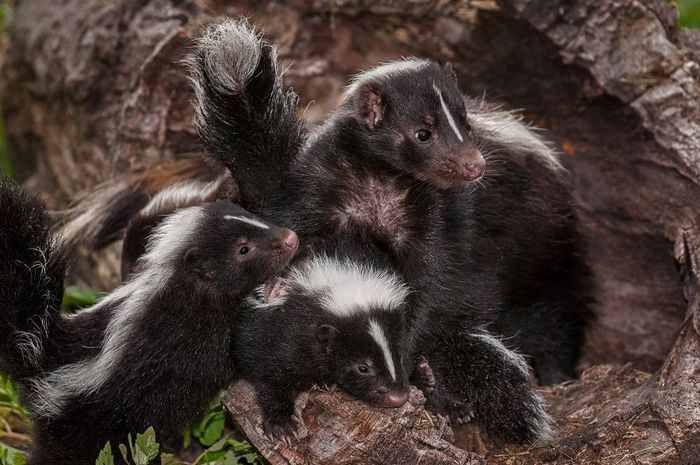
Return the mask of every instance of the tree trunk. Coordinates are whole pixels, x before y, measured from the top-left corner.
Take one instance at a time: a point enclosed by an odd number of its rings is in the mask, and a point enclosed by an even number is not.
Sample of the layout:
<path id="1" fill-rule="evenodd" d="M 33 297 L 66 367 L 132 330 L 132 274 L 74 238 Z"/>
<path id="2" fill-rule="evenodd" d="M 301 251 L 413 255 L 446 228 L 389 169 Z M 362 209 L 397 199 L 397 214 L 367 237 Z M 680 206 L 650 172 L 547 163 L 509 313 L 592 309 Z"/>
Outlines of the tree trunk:
<path id="1" fill-rule="evenodd" d="M 458 447 L 487 456 L 487 463 L 696 463 L 700 448 L 700 203 L 700 33 L 677 30 L 675 10 L 661 0 L 520 0 L 443 2 L 435 0 L 327 0 L 257 3 L 217 3 L 206 8 L 196 0 L 132 0 L 115 3 L 93 0 L 24 0 L 15 6 L 4 45 L 2 76 L 2 105 L 19 175 L 58 210 L 79 190 L 127 170 L 135 170 L 199 151 L 190 103 L 190 91 L 180 62 L 202 25 L 224 14 L 245 14 L 263 28 L 268 39 L 279 44 L 281 59 L 291 66 L 284 77 L 301 95 L 306 118 L 315 123 L 332 110 L 349 75 L 379 62 L 411 54 L 451 61 L 467 94 L 482 95 L 523 111 L 560 146 L 565 164 L 571 169 L 598 287 L 598 319 L 588 335 L 581 380 L 544 390 L 559 428 L 560 441 L 550 447 L 497 447 L 471 426 L 454 431 Z M 250 389 L 236 384 L 225 399 L 237 422 L 272 463 L 345 463 L 468 463 L 479 459 L 444 442 L 450 435 L 442 420 L 425 415 L 419 393 L 404 409 L 377 411 L 339 395 L 316 390 L 303 399 L 307 433 L 295 450 L 276 450 L 261 436 Z M 115 284 L 115 259 L 99 256 L 78 263 L 74 280 L 105 288 Z M 416 419 L 430 418 L 431 428 Z"/>

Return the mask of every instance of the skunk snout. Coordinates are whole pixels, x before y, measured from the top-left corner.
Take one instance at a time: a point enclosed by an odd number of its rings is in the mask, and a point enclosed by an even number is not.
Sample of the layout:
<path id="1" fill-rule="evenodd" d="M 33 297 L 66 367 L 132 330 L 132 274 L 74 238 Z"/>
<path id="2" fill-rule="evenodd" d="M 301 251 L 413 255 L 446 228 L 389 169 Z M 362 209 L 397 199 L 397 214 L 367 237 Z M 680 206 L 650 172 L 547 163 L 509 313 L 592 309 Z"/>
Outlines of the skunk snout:
<path id="1" fill-rule="evenodd" d="M 486 164 L 482 154 L 476 147 L 469 147 L 459 159 L 457 170 L 460 177 L 466 181 L 474 181 L 483 175 L 485 170 Z"/>
<path id="2" fill-rule="evenodd" d="M 397 408 L 403 406 L 407 401 L 409 397 L 409 394 L 407 390 L 395 390 L 385 387 L 381 387 L 377 389 L 375 397 L 373 395 L 372 404 L 382 407 Z"/>
<path id="3" fill-rule="evenodd" d="M 281 241 L 284 247 L 292 251 L 296 251 L 299 242 L 297 234 L 293 230 L 285 229 L 282 233 Z"/>

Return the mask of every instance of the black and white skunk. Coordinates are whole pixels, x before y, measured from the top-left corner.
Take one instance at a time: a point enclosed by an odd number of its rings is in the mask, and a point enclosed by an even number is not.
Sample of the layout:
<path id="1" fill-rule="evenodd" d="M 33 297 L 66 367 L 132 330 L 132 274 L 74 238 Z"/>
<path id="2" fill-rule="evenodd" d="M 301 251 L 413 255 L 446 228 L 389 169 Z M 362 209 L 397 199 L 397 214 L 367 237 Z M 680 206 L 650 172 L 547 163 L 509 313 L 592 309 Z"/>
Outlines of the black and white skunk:
<path id="1" fill-rule="evenodd" d="M 282 283 L 272 291 L 251 298 L 241 312 L 236 327 L 232 352 L 238 376 L 252 382 L 259 401 L 267 434 L 288 444 L 297 433 L 302 419 L 294 412 L 294 401 L 298 395 L 314 386 L 336 385 L 354 397 L 379 407 L 399 407 L 408 400 L 408 377 L 404 368 L 403 355 L 406 330 L 404 319 L 408 289 L 395 274 L 378 265 L 374 259 L 362 260 L 356 252 L 348 256 L 313 255 L 288 270 Z"/>
<path id="2" fill-rule="evenodd" d="M 205 411 L 210 399 L 234 377 L 231 356 L 232 330 L 239 305 L 253 289 L 286 267 L 299 244 L 295 233 L 261 221 L 234 204 L 221 202 L 183 209 L 170 216 L 157 227 L 133 277 L 94 306 L 69 315 L 59 313 L 66 262 L 62 244 L 48 232 L 48 220 L 43 206 L 7 181 L 0 181 L 0 338 L 3 342 L 0 368 L 19 382 L 36 429 L 31 465 L 92 464 L 106 441 L 125 442 L 126 436 L 153 426 L 165 443 L 177 441 L 183 428 Z"/>
<path id="3" fill-rule="evenodd" d="M 489 324 L 532 358 L 541 381 L 551 382 L 573 375 L 586 313 L 586 267 L 581 261 L 570 195 L 557 161 L 550 151 L 516 119 L 474 108 L 474 103 L 462 97 L 451 69 L 428 60 L 409 60 L 386 64 L 359 76 L 348 89 L 345 103 L 309 140 L 298 154 L 286 158 L 289 162 L 276 194 L 263 211 L 267 218 L 297 230 L 309 254 L 336 254 L 338 241 L 364 244 L 378 252 L 411 288 L 405 315 L 410 334 L 402 356 L 409 372 L 415 355 L 427 356 L 436 384 L 431 401 L 454 420 L 465 419 L 468 406 L 489 431 L 507 440 L 548 439 L 552 429 L 541 398 L 533 391 L 523 357 L 505 347 L 499 338 L 485 329 Z M 209 122 L 209 115 L 222 115 L 231 126 L 252 127 L 244 119 L 253 112 L 242 113 L 221 105 L 236 89 L 249 106 L 270 101 L 254 93 L 259 87 L 248 87 L 249 75 L 240 72 L 238 61 L 218 59 L 234 55 L 242 59 L 272 60 L 274 56 L 240 50 L 245 47 L 265 47 L 245 24 L 228 22 L 208 30 L 194 62 L 195 88 L 226 89 L 224 95 L 196 92 L 198 124 L 205 132 L 218 131 L 218 139 L 228 135 Z M 228 163 L 249 168 L 259 154 L 240 150 Z M 482 176 L 486 165 L 482 150 L 496 171 L 487 188 L 471 182 Z M 295 122 L 291 118 L 285 126 L 265 128 L 265 132 L 279 135 Z M 499 139 L 499 122 L 517 125 Z M 275 65 L 250 62 L 248 67 L 274 71 Z M 265 179 L 264 169 L 251 178 Z M 508 209 L 517 201 L 517 212 Z M 281 114 L 268 106 L 265 111 Z M 295 127 L 291 139 L 301 131 Z"/>

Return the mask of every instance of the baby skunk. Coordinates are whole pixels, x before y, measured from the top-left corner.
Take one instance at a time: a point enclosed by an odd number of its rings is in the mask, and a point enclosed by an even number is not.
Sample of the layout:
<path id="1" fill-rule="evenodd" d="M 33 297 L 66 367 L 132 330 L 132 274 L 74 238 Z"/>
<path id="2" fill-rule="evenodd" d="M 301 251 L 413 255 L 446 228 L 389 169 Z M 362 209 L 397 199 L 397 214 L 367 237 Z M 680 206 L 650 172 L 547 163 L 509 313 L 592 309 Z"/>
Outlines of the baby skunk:
<path id="1" fill-rule="evenodd" d="M 302 420 L 294 412 L 294 401 L 298 394 L 316 385 L 337 385 L 349 394 L 370 404 L 382 407 L 399 407 L 408 400 L 408 379 L 402 358 L 405 333 L 404 315 L 408 289 L 395 274 L 382 268 L 375 260 L 361 260 L 359 253 L 340 246 L 349 256 L 314 255 L 292 267 L 286 275 L 283 285 L 268 291 L 266 297 L 252 298 L 240 313 L 235 332 L 233 354 L 237 375 L 253 384 L 259 401 L 267 434 L 288 444 L 297 433 Z"/>
<path id="2" fill-rule="evenodd" d="M 219 202 L 180 210 L 158 226 L 133 278 L 92 307 L 67 316 L 59 313 L 66 262 L 62 247 L 48 231 L 49 220 L 41 204 L 4 179 L 0 183 L 0 338 L 3 342 L 0 368 L 19 382 L 36 426 L 31 465 L 92 464 L 106 441 L 125 442 L 128 433 L 138 433 L 152 425 L 165 443 L 177 441 L 183 428 L 204 412 L 210 399 L 233 378 L 233 366 L 229 353 L 235 316 L 243 299 L 258 285 L 284 269 L 298 247 L 295 232 L 270 225 L 230 203 Z"/>
<path id="3" fill-rule="evenodd" d="M 311 138 L 297 155 L 287 157 L 290 163 L 277 194 L 263 213 L 271 220 L 295 229 L 316 254 L 326 239 L 336 237 L 368 243 L 383 252 L 413 293 L 408 297 L 407 322 L 412 335 L 403 360 L 412 360 L 414 355 L 427 355 L 437 383 L 432 402 L 442 411 L 458 421 L 470 407 L 490 431 L 510 440 L 547 439 L 552 432 L 541 398 L 532 390 L 522 357 L 505 346 L 485 329 L 488 325 L 529 356 L 541 381 L 548 384 L 573 376 L 589 306 L 588 270 L 582 258 L 581 243 L 566 177 L 550 149 L 519 121 L 508 114 L 483 108 L 461 95 L 452 69 L 429 60 L 410 59 L 386 64 L 358 76 L 348 89 L 345 102 Z M 210 125 L 210 115 L 220 115 L 243 98 L 249 107 L 267 100 L 248 85 L 251 75 L 241 73 L 240 61 L 261 70 L 273 70 L 275 66 L 254 61 L 272 59 L 248 48 L 263 48 L 256 36 L 239 23 L 225 24 L 208 31 L 194 63 L 209 63 L 194 70 L 197 92 L 199 127 L 227 138 L 216 121 Z M 254 128 L 245 115 L 276 112 L 274 107 L 229 114 L 228 126 Z M 238 150 L 230 163 L 247 168 L 259 166 L 258 153 Z M 473 182 L 481 177 L 487 168 L 493 171 L 486 187 Z M 286 126 L 266 128 L 264 133 L 280 134 Z M 239 139 L 257 137 L 238 131 Z M 266 173 L 262 170 L 254 178 L 265 179 Z M 457 353 L 461 363 L 451 363 Z"/>

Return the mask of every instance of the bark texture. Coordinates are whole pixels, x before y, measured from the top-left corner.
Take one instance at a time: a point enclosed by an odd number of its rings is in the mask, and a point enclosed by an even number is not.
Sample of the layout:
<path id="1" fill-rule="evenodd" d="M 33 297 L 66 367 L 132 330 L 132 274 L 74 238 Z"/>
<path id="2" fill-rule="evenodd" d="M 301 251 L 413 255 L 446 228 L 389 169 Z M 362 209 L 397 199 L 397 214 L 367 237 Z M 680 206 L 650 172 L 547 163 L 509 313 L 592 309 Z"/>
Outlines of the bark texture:
<path id="1" fill-rule="evenodd" d="M 15 5 L 2 55 L 2 103 L 8 133 L 20 176 L 59 210 L 79 190 L 114 175 L 198 152 L 188 85 L 180 61 L 202 26 L 222 15 L 248 14 L 280 48 L 280 58 L 290 66 L 285 78 L 301 95 L 306 118 L 313 124 L 334 108 L 348 76 L 381 61 L 414 54 L 451 61 L 467 94 L 480 95 L 523 110 L 562 150 L 565 164 L 572 170 L 598 288 L 599 316 L 588 337 L 581 380 L 544 390 L 558 424 L 560 440 L 553 446 L 512 448 L 492 444 L 472 426 L 455 431 L 457 450 L 446 442 L 450 437 L 442 421 L 431 416 L 435 430 L 413 422 L 423 416 L 422 398 L 416 393 L 407 407 L 392 412 L 372 410 L 339 394 L 317 391 L 302 399 L 308 431 L 296 451 L 275 449 L 260 436 L 250 389 L 235 385 L 225 400 L 237 422 L 273 463 L 352 463 L 614 463 L 618 464 L 697 463 L 700 456 L 700 177 L 700 37 L 696 31 L 678 31 L 674 9 L 661 0 L 518 0 L 445 2 L 436 0 L 324 0 L 256 3 L 201 3 L 195 0 L 127 0 L 116 3 L 93 0 L 24 0 Z M 102 256 L 78 262 L 74 279 L 105 289 L 115 284 L 116 261 Z"/>

